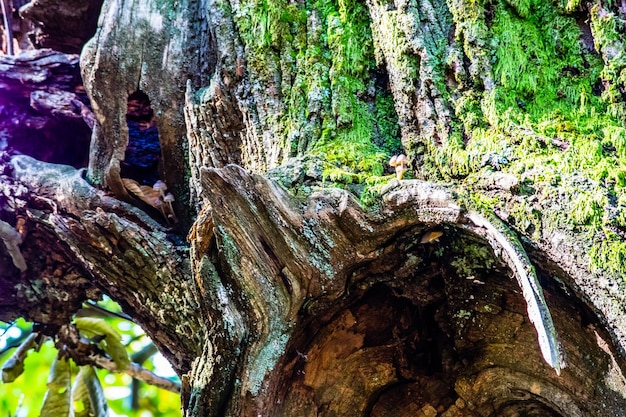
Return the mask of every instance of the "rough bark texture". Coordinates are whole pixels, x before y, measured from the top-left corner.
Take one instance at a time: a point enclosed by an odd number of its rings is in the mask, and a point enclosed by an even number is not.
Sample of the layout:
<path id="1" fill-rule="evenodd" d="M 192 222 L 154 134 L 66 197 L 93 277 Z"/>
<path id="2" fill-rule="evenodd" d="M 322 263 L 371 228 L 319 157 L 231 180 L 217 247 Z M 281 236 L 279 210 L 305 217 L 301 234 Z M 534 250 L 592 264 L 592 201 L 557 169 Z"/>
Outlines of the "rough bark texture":
<path id="1" fill-rule="evenodd" d="M 78 167 L 86 165 L 93 119 L 87 97 L 83 90 L 78 65 L 78 55 L 67 55 L 49 50 L 32 50 L 23 52 L 18 56 L 0 55 L 0 150 L 12 149 L 35 157 L 44 161 L 73 165 Z"/>
<path id="2" fill-rule="evenodd" d="M 174 194 L 177 201 L 188 201 L 187 168 L 185 149 L 185 125 L 183 115 L 185 84 L 190 65 L 196 59 L 185 54 L 190 43 L 196 46 L 195 33 L 189 29 L 197 6 L 184 2 L 162 5 L 160 1 L 127 4 L 117 1 L 107 1 L 102 5 L 105 12 L 101 18 L 101 25 L 95 35 L 84 48 L 82 54 L 83 79 L 92 104 L 95 117 L 98 122 L 94 128 L 87 177 L 94 184 L 108 187 L 120 198 L 129 199 L 120 177 L 120 162 L 124 160 L 126 149 L 128 145 L 127 100 L 132 93 L 140 91 L 148 95 L 156 120 L 162 154 L 161 175 Z M 187 214 L 182 218 L 184 227 L 188 228 L 191 220 Z"/>
<path id="3" fill-rule="evenodd" d="M 87 298 L 98 298 L 98 287 L 117 299 L 124 308 L 131 309 L 148 333 L 164 343 L 162 350 L 179 371 L 190 369 L 190 356 L 177 355 L 189 349 L 199 351 L 202 339 L 203 325 L 197 313 L 197 303 L 189 276 L 189 264 L 187 250 L 176 236 L 168 234 L 166 230 L 144 213 L 91 187 L 82 176 L 83 172 L 68 166 L 43 163 L 26 156 L 16 156 L 6 168 L 7 174 L 4 198 L 8 199 L 7 208 L 12 208 L 11 214 L 23 220 L 20 227 L 24 236 L 20 248 L 22 254 L 30 261 L 27 270 L 21 273 L 4 262 L 7 271 L 11 271 L 4 285 L 17 291 L 3 292 L 2 317 L 7 321 L 20 315 L 30 316 L 34 321 L 58 326 L 66 323 Z M 49 254 L 42 258 L 37 253 Z"/>
<path id="4" fill-rule="evenodd" d="M 31 34 L 32 43 L 38 48 L 49 48 L 66 53 L 80 53 L 83 46 L 94 34 L 103 0 L 74 0 L 70 1 L 56 0 L 27 1 L 21 0 L 13 2 L 19 11 L 21 17 L 31 22 L 35 27 Z"/>
<path id="5" fill-rule="evenodd" d="M 507 33 L 537 36 L 533 28 L 554 21 L 554 59 L 576 61 L 552 73 L 566 81 L 596 70 L 603 75 L 581 81 L 579 92 L 568 83 L 549 100 L 575 102 L 581 125 L 590 120 L 589 102 L 619 121 L 624 107 L 622 11 L 611 3 L 417 1 L 307 2 L 104 0 L 98 30 L 82 51 L 80 67 L 95 118 L 87 171 L 39 162 L 27 156 L 2 155 L 0 199 L 0 286 L 0 320 L 24 316 L 41 324 L 52 335 L 84 301 L 106 291 L 145 328 L 182 377 L 185 416 L 406 416 L 626 416 L 626 342 L 625 285 L 620 275 L 624 173 L 609 170 L 594 178 L 592 168 L 621 153 L 620 126 L 605 125 L 603 140 L 587 144 L 568 133 L 567 107 L 536 116 L 539 92 L 558 82 L 533 73 L 533 65 L 543 70 L 540 50 L 523 65 L 506 67 L 501 47 L 523 55 L 529 47 L 512 42 Z M 145 93 L 155 117 L 162 156 L 158 175 L 176 195 L 175 213 L 182 220 L 176 226 L 129 194 L 120 171 L 129 150 L 129 99 Z M 74 71 L 76 58 L 40 52 L 0 61 L 15 68 L 30 59 L 25 88 L 0 71 L 1 86 L 39 111 L 51 112 L 77 84 L 48 70 L 43 78 L 65 92 L 37 92 L 37 58 Z M 413 168 L 407 175 L 449 182 L 444 186 L 421 180 L 380 178 L 387 155 L 405 150 Z M 564 366 L 545 360 L 537 335 L 538 321 L 554 325 Z M 538 276 L 550 314 L 534 314 L 521 276 Z M 365 201 L 367 183 L 388 181 L 366 209 L 357 203 L 355 193 Z M 592 148 L 603 154 L 601 159 L 578 161 Z M 66 109 L 58 117 L 80 117 Z M 564 117 L 557 130 L 549 120 Z"/>

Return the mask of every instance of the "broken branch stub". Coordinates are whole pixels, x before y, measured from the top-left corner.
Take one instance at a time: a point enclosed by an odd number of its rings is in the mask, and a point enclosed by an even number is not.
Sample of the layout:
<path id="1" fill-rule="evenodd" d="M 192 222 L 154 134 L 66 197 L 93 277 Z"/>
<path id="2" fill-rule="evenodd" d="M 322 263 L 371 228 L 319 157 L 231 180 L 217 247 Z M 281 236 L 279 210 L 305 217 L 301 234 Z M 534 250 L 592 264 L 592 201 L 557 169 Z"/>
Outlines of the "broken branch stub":
<path id="1" fill-rule="evenodd" d="M 19 246 L 22 242 L 22 237 L 10 224 L 0 220 L 0 238 L 3 242 L 16 268 L 23 272 L 27 269 L 26 263 L 21 253 Z"/>

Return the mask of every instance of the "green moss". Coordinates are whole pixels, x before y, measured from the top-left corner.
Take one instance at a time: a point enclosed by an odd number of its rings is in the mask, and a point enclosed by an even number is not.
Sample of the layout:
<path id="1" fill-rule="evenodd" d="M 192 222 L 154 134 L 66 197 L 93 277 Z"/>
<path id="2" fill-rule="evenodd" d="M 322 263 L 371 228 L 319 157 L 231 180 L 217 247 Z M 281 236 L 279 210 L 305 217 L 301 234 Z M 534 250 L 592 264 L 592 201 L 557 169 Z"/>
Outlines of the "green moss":
<path id="1" fill-rule="evenodd" d="M 395 109 L 392 95 L 387 91 L 377 91 L 376 95 L 374 120 L 376 121 L 374 128 L 378 130 L 374 135 L 373 142 L 386 153 L 390 155 L 399 155 L 402 151 L 402 144 L 400 140 L 400 133 L 398 123 L 398 118 Z"/>
<path id="2" fill-rule="evenodd" d="M 509 213 L 514 220 L 516 229 L 521 232 L 532 237 L 537 240 L 541 238 L 541 234 L 543 227 L 543 216 L 542 212 L 527 204 L 520 203 L 513 206 L 513 210 Z"/>
<path id="3" fill-rule="evenodd" d="M 591 9 L 591 29 L 594 37 L 594 41 L 596 48 L 602 55 L 605 64 L 602 71 L 601 76 L 605 83 L 605 89 L 602 94 L 602 96 L 608 104 L 608 111 L 610 115 L 625 123 L 626 121 L 626 104 L 622 94 L 626 89 L 626 45 L 624 41 L 624 36 L 626 32 L 625 22 L 607 10 L 600 4 L 596 4 Z"/>
<path id="4" fill-rule="evenodd" d="M 479 180 L 499 170 L 520 177 L 520 201 L 509 207 L 511 218 L 522 232 L 539 239 L 542 229 L 560 227 L 588 230 L 590 236 L 600 235 L 626 216 L 621 214 L 626 206 L 626 108 L 622 91 L 626 91 L 626 49 L 624 45 L 624 23 L 599 5 L 592 7 L 590 23 L 596 51 L 582 41 L 581 27 L 574 14 L 582 8 L 579 0 L 542 1 L 538 0 L 448 0 L 449 14 L 441 29 L 455 25 L 455 41 L 434 26 L 424 42 L 424 56 L 415 55 L 403 16 L 419 17 L 419 12 L 385 10 L 376 26 L 372 28 L 366 3 L 341 0 L 322 0 L 292 3 L 285 0 L 244 0 L 233 11 L 244 44 L 252 80 L 277 98 L 280 105 L 272 109 L 272 116 L 263 120 L 282 141 L 290 156 L 313 155 L 324 160 L 323 176 L 328 186 L 359 187 L 362 202 L 373 205 L 377 200 L 377 185 L 394 177 L 383 175 L 387 158 L 402 151 L 394 102 L 376 66 L 387 64 L 397 91 L 415 92 L 415 82 L 422 74 L 434 81 L 433 92 L 452 104 L 455 116 L 448 127 L 436 128 L 446 136 L 422 143 L 409 137 L 413 154 L 425 153 L 421 171 L 428 179 L 452 181 L 474 191 Z M 504 205 L 502 199 L 482 191 L 468 199 L 471 206 L 487 211 Z M 534 193 L 548 200 L 559 194 L 559 209 L 568 210 L 565 216 L 555 216 L 539 204 L 526 201 Z M 609 250 L 622 251 L 607 237 L 591 251 L 593 260 L 607 259 Z M 452 70 L 458 64 L 467 65 L 468 73 Z M 606 209 L 613 204 L 617 215 L 607 216 Z M 583 186 L 565 178 L 585 178 Z"/>
<path id="5" fill-rule="evenodd" d="M 294 39 L 294 31 L 306 23 L 305 10 L 284 0 L 254 0 L 242 3 L 235 17 L 243 40 L 256 51 L 266 51 L 270 49 L 281 50 L 285 44 L 289 44 Z"/>
<path id="6" fill-rule="evenodd" d="M 558 0 L 555 2 L 558 9 L 558 10 L 565 13 L 567 12 L 569 13 L 579 11 L 581 8 L 581 4 L 582 4 L 581 0 Z"/>
<path id="7" fill-rule="evenodd" d="M 624 43 L 625 23 L 598 3 L 592 9 L 590 22 L 596 50 L 590 50 L 584 42 L 579 24 L 570 12 L 579 10 L 580 2 L 573 0 L 546 2 L 535 0 L 502 0 L 489 3 L 459 0 L 450 3 L 457 28 L 457 36 L 463 41 L 466 59 L 483 69 L 484 76 L 473 73 L 475 85 L 452 100 L 463 133 L 461 137 L 452 135 L 448 143 L 430 145 L 426 164 L 438 173 L 432 177 L 452 180 L 475 192 L 477 180 L 499 169 L 523 179 L 515 204 L 498 196 L 494 199 L 479 191 L 467 203 L 484 210 L 504 207 L 520 231 L 536 239 L 540 238 L 542 229 L 569 228 L 593 237 L 591 263 L 622 273 L 626 272 L 626 265 L 622 262 L 626 248 L 611 230 L 624 221 L 626 174 L 626 104 L 622 91 L 626 91 L 626 49 Z M 494 85 L 482 92 L 475 87 L 492 73 Z M 558 205 L 556 209 L 541 206 L 544 199 Z M 487 9 L 492 19 L 485 21 Z"/>
<path id="8" fill-rule="evenodd" d="M 494 208 L 498 206 L 498 199 L 494 197 L 478 192 L 473 192 L 463 196 L 460 196 L 460 200 L 462 201 L 464 206 L 469 210 L 474 211 L 481 213 L 488 213 L 493 212 Z"/>
<path id="9" fill-rule="evenodd" d="M 361 205 L 371 210 L 375 210 L 381 207 L 382 203 L 381 195 L 384 188 L 389 182 L 396 179 L 395 173 L 394 175 L 384 176 L 376 176 L 368 177 L 365 181 L 366 185 L 361 193 L 359 201 Z"/>
<path id="10" fill-rule="evenodd" d="M 594 270 L 601 271 L 607 271 L 619 274 L 623 274 L 626 261 L 626 243 L 623 239 L 611 232 L 607 232 L 606 234 L 600 242 L 592 247 L 590 253 L 591 266 Z"/>
<path id="11" fill-rule="evenodd" d="M 465 239 L 454 239 L 451 243 L 451 247 L 442 252 L 441 255 L 449 259 L 450 266 L 454 267 L 460 277 L 470 277 L 478 274 L 482 271 L 488 271 L 494 266 L 495 260 L 493 250 L 489 247 L 477 242 L 469 241 Z M 454 251 L 454 256 L 450 256 L 450 251 Z"/>
<path id="12" fill-rule="evenodd" d="M 339 0 L 320 0 L 303 3 L 290 3 L 278 0 L 252 0 L 243 2 L 235 14 L 238 28 L 245 44 L 252 75 L 284 97 L 284 107 L 275 109 L 272 119 L 266 118 L 263 122 L 274 126 L 274 130 L 282 137 L 289 156 L 314 155 L 324 159 L 327 163 L 324 169 L 325 178 L 337 183 L 365 183 L 368 177 L 383 175 L 385 159 L 400 148 L 397 118 L 390 94 L 376 84 L 376 65 L 368 10 L 364 3 Z"/>
<path id="13" fill-rule="evenodd" d="M 376 121 L 379 113 L 392 111 L 387 104 L 377 108 L 375 100 L 360 98 L 366 95 L 371 73 L 374 68 L 374 55 L 367 8 L 362 3 L 340 1 L 336 3 L 329 1 L 319 1 L 316 6 L 325 14 L 326 26 L 326 38 L 332 64 L 329 69 L 330 92 L 332 96 L 330 114 L 332 122 L 327 122 L 319 140 L 310 150 L 317 155 L 324 156 L 330 165 L 325 170 L 325 176 L 334 178 L 336 182 L 362 182 L 365 176 L 382 176 L 384 161 L 388 155 L 382 146 L 398 138 L 383 138 L 380 146 L 376 144 Z M 393 116 L 382 115 L 382 119 L 386 124 Z"/>

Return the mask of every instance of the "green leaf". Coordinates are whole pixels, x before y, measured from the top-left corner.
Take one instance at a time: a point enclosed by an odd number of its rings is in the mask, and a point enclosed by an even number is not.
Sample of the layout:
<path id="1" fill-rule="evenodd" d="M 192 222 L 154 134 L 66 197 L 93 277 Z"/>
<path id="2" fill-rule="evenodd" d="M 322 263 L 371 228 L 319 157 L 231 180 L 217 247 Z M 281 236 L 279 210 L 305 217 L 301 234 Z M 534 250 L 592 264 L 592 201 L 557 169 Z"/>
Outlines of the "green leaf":
<path id="1" fill-rule="evenodd" d="M 108 405 L 101 385 L 96 372 L 92 366 L 83 366 L 80 369 L 75 382 L 72 394 L 74 404 L 77 410 L 75 417 L 88 417 L 92 416 L 99 417 L 108 417 Z"/>
<path id="2" fill-rule="evenodd" d="M 69 362 L 65 359 L 58 359 L 58 356 L 54 361 L 51 368 L 48 383 L 47 382 L 48 389 L 45 396 L 43 405 L 40 413 L 40 417 L 74 417 L 73 409 L 71 399 L 70 381 L 71 377 L 71 370 Z"/>
<path id="3" fill-rule="evenodd" d="M 76 327 L 87 337 L 105 337 L 99 344 L 106 353 L 110 355 L 112 359 L 120 370 L 124 370 L 129 366 L 130 362 L 125 346 L 121 342 L 121 337 L 117 331 L 112 326 L 102 319 L 90 317 L 79 317 L 74 320 Z"/>

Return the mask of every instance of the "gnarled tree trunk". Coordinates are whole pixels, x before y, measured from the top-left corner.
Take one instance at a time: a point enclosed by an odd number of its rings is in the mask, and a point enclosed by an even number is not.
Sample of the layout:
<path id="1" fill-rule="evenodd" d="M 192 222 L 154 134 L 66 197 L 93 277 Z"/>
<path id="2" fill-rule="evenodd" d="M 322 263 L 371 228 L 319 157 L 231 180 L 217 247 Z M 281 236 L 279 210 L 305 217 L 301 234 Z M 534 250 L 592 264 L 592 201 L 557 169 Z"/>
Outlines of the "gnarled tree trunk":
<path id="1" fill-rule="evenodd" d="M 53 335 L 87 299 L 106 292 L 142 325 L 181 376 L 185 416 L 325 415 L 384 416 L 587 416 L 626 415 L 624 282 L 621 278 L 622 173 L 609 170 L 597 178 L 594 169 L 620 154 L 624 102 L 622 9 L 610 4 L 451 1 L 341 2 L 104 0 L 98 31 L 81 52 L 82 74 L 94 119 L 87 172 L 18 155 L 2 156 L 0 283 L 0 320 L 23 316 L 43 324 L 43 331 Z M 175 196 L 174 217 L 130 188 L 123 169 L 130 159 L 129 102 L 140 93 L 146 97 L 154 114 L 161 157 L 157 172 Z M 570 106 L 583 122 L 606 110 L 604 140 L 590 144 L 582 140 L 583 130 L 567 125 Z M 383 177 L 387 157 L 404 151 L 410 159 L 408 178 Z M 535 39 L 550 21 L 554 46 L 537 45 L 535 52 L 507 36 L 516 33 Z M 578 161 L 593 146 L 601 154 L 595 161 Z M 547 70 L 550 63 L 558 62 L 561 81 Z M 560 109 L 545 103 L 541 91 L 552 101 L 564 100 Z M 545 59 L 547 49 L 555 53 L 554 62 Z M 545 79 L 534 73 L 533 65 L 544 71 Z M 548 122 L 562 116 L 558 129 Z"/>

